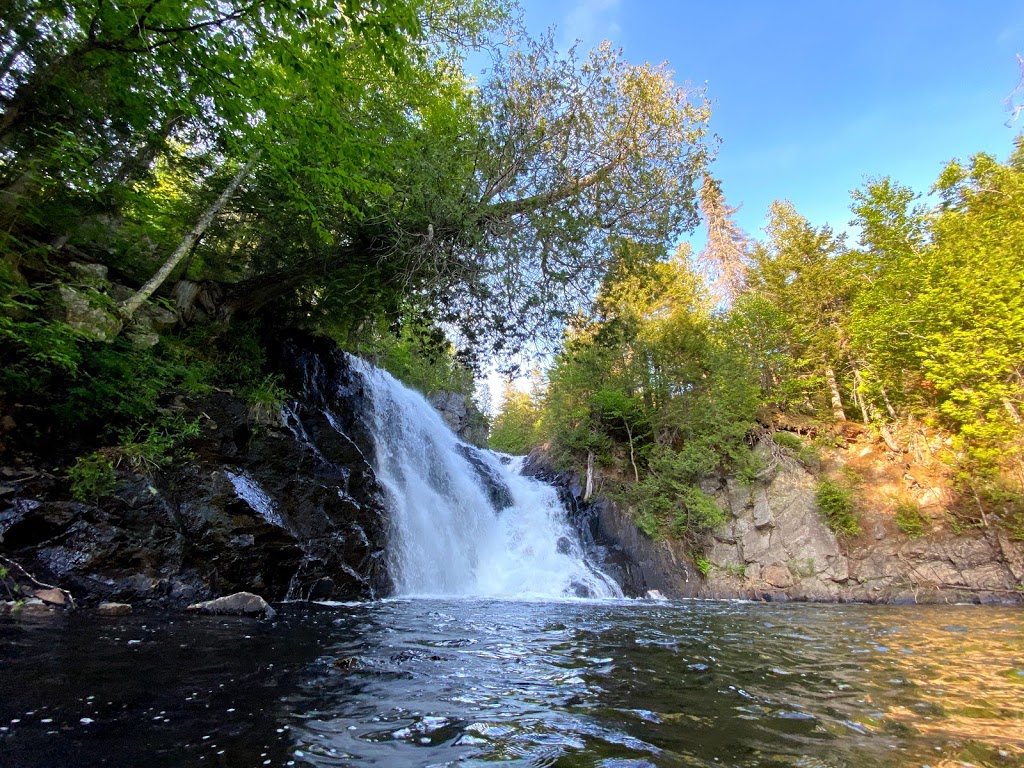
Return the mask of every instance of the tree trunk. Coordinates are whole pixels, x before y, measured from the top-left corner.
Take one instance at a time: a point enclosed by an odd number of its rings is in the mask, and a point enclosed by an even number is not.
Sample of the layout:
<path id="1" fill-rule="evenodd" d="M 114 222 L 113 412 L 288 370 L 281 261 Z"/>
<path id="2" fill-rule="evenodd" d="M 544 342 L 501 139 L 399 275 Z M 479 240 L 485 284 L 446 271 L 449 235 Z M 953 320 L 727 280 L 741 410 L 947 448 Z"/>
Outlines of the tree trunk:
<path id="1" fill-rule="evenodd" d="M 238 187 L 254 166 L 260 155 L 258 150 L 236 174 L 226 188 L 216 200 L 204 213 L 199 220 L 151 279 L 132 296 L 120 305 L 120 310 L 125 319 L 130 318 L 138 309 L 162 284 L 190 251 L 192 246 L 204 233 L 236 191 Z"/>
<path id="2" fill-rule="evenodd" d="M 588 452 L 586 484 L 583 499 L 584 503 L 588 502 L 592 495 L 593 489 L 594 463 L 594 455 L 592 451 Z"/>
<path id="3" fill-rule="evenodd" d="M 834 369 L 831 365 L 826 364 L 825 371 L 826 379 L 830 390 L 833 418 L 839 421 L 846 421 L 847 419 L 843 406 L 840 391 Z"/>
<path id="4" fill-rule="evenodd" d="M 623 419 L 629 440 L 630 456 L 631 465 L 634 471 L 635 482 L 639 483 L 639 476 L 637 466 L 635 462 L 634 443 L 632 432 L 627 421 Z"/>
<path id="5" fill-rule="evenodd" d="M 886 390 L 884 386 L 881 386 L 881 392 L 886 408 L 887 412 L 892 419 L 897 419 L 897 414 L 888 397 Z"/>
<path id="6" fill-rule="evenodd" d="M 902 449 L 897 442 L 886 424 L 882 423 L 879 427 L 879 430 L 884 442 L 892 453 L 903 453 Z"/>
<path id="7" fill-rule="evenodd" d="M 866 426 L 871 422 L 871 408 L 867 401 L 860 393 L 861 383 L 861 379 L 859 371 L 855 363 L 851 363 L 854 385 L 852 391 L 854 403 L 861 411 L 862 421 Z"/>

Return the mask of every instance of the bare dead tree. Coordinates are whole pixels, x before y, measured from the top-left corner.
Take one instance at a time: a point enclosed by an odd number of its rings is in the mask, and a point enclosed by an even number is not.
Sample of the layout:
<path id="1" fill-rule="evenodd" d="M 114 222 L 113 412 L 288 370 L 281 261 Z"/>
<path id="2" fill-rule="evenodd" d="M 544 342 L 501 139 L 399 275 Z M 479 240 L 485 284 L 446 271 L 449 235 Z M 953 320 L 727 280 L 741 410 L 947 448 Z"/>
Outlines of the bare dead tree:
<path id="1" fill-rule="evenodd" d="M 717 299 L 731 304 L 745 286 L 747 267 L 747 251 L 750 241 L 746 233 L 736 225 L 732 218 L 739 209 L 728 205 L 721 190 L 720 181 L 705 173 L 700 194 L 700 206 L 707 232 L 707 241 L 697 260 L 699 268 L 712 295 Z"/>

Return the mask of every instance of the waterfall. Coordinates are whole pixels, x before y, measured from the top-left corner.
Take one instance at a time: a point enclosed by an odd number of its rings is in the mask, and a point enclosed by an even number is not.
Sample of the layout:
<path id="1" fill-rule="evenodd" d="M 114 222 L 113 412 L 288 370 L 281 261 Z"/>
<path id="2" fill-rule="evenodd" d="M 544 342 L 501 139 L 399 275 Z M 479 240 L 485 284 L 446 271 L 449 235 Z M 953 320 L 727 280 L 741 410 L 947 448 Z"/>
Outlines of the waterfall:
<path id="1" fill-rule="evenodd" d="M 587 558 L 577 532 L 572 528 L 554 487 L 517 473 L 521 461 L 469 446 L 459 440 L 424 398 L 381 370 L 353 357 L 350 366 L 363 379 L 366 401 L 362 419 L 375 444 L 372 462 L 379 481 L 387 491 L 391 523 L 388 564 L 399 595 L 586 597 L 621 597 L 619 586 Z"/>

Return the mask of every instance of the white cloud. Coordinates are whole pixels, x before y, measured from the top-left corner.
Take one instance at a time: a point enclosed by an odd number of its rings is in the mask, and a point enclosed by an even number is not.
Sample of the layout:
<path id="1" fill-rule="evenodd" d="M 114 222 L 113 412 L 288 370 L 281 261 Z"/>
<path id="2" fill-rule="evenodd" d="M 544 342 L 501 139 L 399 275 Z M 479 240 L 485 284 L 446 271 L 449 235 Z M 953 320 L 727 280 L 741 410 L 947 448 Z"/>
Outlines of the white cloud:
<path id="1" fill-rule="evenodd" d="M 580 0 L 566 15 L 561 29 L 565 44 L 571 45 L 577 40 L 581 40 L 585 47 L 589 47 L 606 38 L 611 39 L 622 30 L 618 21 L 618 10 L 621 0 Z"/>

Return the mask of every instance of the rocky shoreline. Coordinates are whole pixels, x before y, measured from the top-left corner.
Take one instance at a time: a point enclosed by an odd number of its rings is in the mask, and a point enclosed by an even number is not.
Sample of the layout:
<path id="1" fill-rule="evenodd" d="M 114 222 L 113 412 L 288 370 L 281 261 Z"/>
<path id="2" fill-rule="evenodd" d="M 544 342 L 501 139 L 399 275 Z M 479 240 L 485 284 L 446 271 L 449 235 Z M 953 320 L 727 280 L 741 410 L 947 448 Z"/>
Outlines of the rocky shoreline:
<path id="1" fill-rule="evenodd" d="M 118 466 L 116 490 L 108 496 L 87 502 L 72 499 L 68 479 L 60 473 L 22 463 L 0 468 L 0 555 L 14 565 L 6 569 L 7 598 L 15 599 L 17 586 L 27 593 L 39 583 L 59 585 L 79 606 L 92 607 L 102 603 L 126 603 L 142 607 L 177 608 L 240 591 L 253 592 L 272 602 L 287 599 L 359 599 L 386 594 L 391 587 L 384 561 L 388 521 L 381 490 L 360 446 L 346 435 L 357 435 L 351 402 L 345 400 L 351 383 L 344 356 L 305 342 L 286 342 L 279 366 L 292 391 L 304 393 L 269 419 L 254 420 L 243 400 L 225 391 L 179 406 L 186 418 L 200 420 L 200 434 L 186 446 L 190 458 L 149 474 Z"/>
<path id="2" fill-rule="evenodd" d="M 639 530 L 628 511 L 608 498 L 599 497 L 584 505 L 581 482 L 573 473 L 555 471 L 541 452 L 533 453 L 526 471 L 556 483 L 580 506 L 594 538 L 616 553 L 625 567 L 620 576 L 625 587 L 639 595 L 651 590 L 668 598 L 741 599 L 772 601 L 860 602 L 898 604 L 947 603 L 1024 604 L 1024 545 L 997 529 L 972 530 L 955 533 L 944 527 L 914 539 L 901 535 L 883 515 L 867 510 L 863 534 L 853 538 L 837 537 L 822 520 L 815 499 L 816 475 L 794 460 L 784 459 L 766 475 L 747 486 L 730 477 L 709 478 L 704 490 L 715 496 L 728 514 L 727 524 L 700 544 L 708 573 L 700 573 L 692 555 L 694 545 L 670 538 L 652 538 Z"/>

